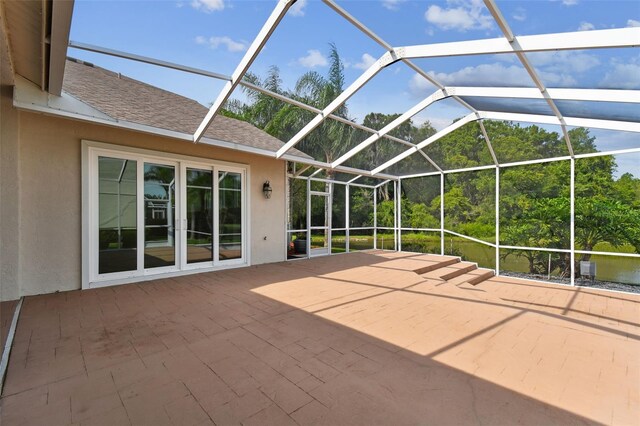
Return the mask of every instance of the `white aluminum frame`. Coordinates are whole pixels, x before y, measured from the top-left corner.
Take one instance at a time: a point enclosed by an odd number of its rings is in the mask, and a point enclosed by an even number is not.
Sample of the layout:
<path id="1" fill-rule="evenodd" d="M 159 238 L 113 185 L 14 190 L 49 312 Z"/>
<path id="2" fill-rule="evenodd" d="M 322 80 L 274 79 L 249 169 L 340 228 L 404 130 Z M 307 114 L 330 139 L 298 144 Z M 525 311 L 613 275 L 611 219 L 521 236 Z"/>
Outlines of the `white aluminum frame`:
<path id="1" fill-rule="evenodd" d="M 198 142 L 211 124 L 213 120 L 229 97 L 246 73 L 253 62 L 260 52 L 279 23 L 284 17 L 289 8 L 290 8 L 296 0 L 278 0 L 278 3 L 254 40 L 231 76 L 231 80 L 227 82 L 210 108 L 207 114 L 193 135 L 194 144 Z"/>
<path id="2" fill-rule="evenodd" d="M 499 249 L 536 250 L 571 254 L 572 284 L 574 284 L 575 254 L 584 252 L 575 249 L 575 160 L 580 158 L 640 152 L 640 147 L 611 151 L 574 155 L 567 127 L 574 126 L 640 133 L 640 123 L 636 122 L 563 116 L 554 101 L 561 100 L 640 103 L 640 90 L 575 89 L 546 88 L 528 59 L 527 53 L 549 51 L 636 47 L 640 46 L 640 28 L 628 28 L 521 36 L 514 35 L 494 0 L 483 0 L 503 34 L 500 38 L 396 47 L 390 45 L 332 0 L 323 0 L 327 6 L 385 49 L 385 53 L 325 108 L 321 110 L 241 80 L 244 75 L 288 10 L 295 0 L 279 0 L 270 16 L 231 76 L 224 75 L 168 62 L 70 41 L 69 47 L 93 51 L 225 80 L 225 86 L 191 139 L 197 143 L 238 84 L 295 106 L 316 113 L 315 117 L 275 153 L 267 153 L 262 150 L 231 145 L 235 149 L 239 149 L 308 165 L 288 178 L 307 179 L 307 204 L 311 199 L 310 183 L 315 180 L 345 185 L 347 253 L 349 242 L 349 191 L 351 186 L 374 188 L 374 247 L 377 247 L 377 188 L 390 182 L 394 184 L 394 232 L 396 249 L 401 249 L 401 231 L 407 229 L 402 227 L 401 208 L 401 187 L 403 179 L 440 175 L 440 214 L 441 254 L 444 254 L 444 233 L 448 233 L 496 248 L 496 273 L 500 272 Z M 500 223 L 500 169 L 530 164 L 540 164 L 555 161 L 569 161 L 571 166 L 570 187 L 571 245 L 570 249 L 557 249 L 502 246 L 499 241 Z M 386 67 L 400 60 L 435 86 L 437 90 L 382 129 L 375 130 L 336 115 L 332 113 Z M 495 201 L 496 243 L 490 243 L 447 230 L 444 223 L 444 187 L 446 174 L 491 169 L 495 168 L 496 184 Z M 536 88 L 492 87 L 446 87 L 414 64 L 410 59 L 446 57 L 490 54 L 509 54 L 517 56 Z M 559 125 L 562 129 L 569 156 L 505 163 L 498 161 L 483 123 L 485 119 Z M 471 121 L 478 121 L 484 139 L 494 164 L 446 171 L 421 150 Z M 286 153 L 324 121 L 330 118 L 372 134 L 366 139 L 331 163 L 293 156 Z M 417 144 L 391 136 L 388 133 L 433 103 L 451 97 L 471 112 L 466 116 Z M 550 107 L 550 115 L 512 113 L 493 111 L 479 111 L 464 101 L 461 97 L 517 98 L 544 99 Z M 370 171 L 342 166 L 346 161 L 382 138 L 408 146 L 406 151 Z M 381 172 L 417 152 L 438 171 L 401 176 Z M 348 182 L 331 181 L 314 177 L 325 168 L 355 174 Z M 76 113 L 60 112 L 34 104 L 13 102 L 22 108 L 78 118 Z M 373 186 L 355 183 L 363 176 L 373 176 L 387 180 Z M 590 252 L 595 254 L 636 257 L 640 254 Z M 310 167 L 319 167 L 310 177 L 299 176 Z M 204 137 L 205 142 L 215 145 L 226 146 L 223 141 L 208 141 Z M 135 129 L 145 131 L 145 126 L 123 123 Z M 171 136 L 189 140 L 186 136 L 172 131 Z M 307 241 L 310 246 L 310 217 L 307 226 Z M 106 123 L 122 127 L 122 123 Z M 91 121 L 101 121 L 95 117 Z"/>

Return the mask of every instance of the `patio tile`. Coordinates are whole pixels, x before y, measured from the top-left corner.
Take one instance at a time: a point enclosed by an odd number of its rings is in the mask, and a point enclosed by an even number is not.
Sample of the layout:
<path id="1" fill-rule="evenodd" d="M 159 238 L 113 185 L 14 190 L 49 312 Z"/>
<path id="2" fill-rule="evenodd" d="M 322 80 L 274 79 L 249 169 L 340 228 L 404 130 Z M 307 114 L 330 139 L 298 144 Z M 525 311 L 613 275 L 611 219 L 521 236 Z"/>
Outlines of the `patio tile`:
<path id="1" fill-rule="evenodd" d="M 120 426 L 125 425 L 131 425 L 126 409 L 122 406 L 119 406 L 113 409 L 82 420 L 80 423 L 83 426 L 112 426 L 116 425 Z"/>
<path id="2" fill-rule="evenodd" d="M 262 426 L 267 425 L 290 426 L 294 426 L 298 424 L 284 411 L 279 407 L 277 405 L 273 404 L 255 414 L 246 420 L 242 422 L 243 426 Z"/>
<path id="3" fill-rule="evenodd" d="M 426 281 L 410 269 L 435 263 L 442 257 L 400 253 L 370 252 L 209 273 L 101 289 L 25 298 L 2 399 L 2 424 L 252 424 L 463 424 L 588 424 L 592 423 L 635 424 L 640 407 L 640 297 L 527 282 L 498 276 L 472 287 L 440 281 Z"/>
<path id="4" fill-rule="evenodd" d="M 83 395 L 73 396 L 71 398 L 71 412 L 72 422 L 76 423 L 81 422 L 89 418 L 95 417 L 105 413 L 113 411 L 124 407 L 117 393 L 113 391 L 113 393 L 106 395 L 93 398 L 89 398 Z"/>
<path id="5" fill-rule="evenodd" d="M 258 390 L 253 390 L 240 397 L 237 397 L 227 403 L 212 410 L 209 414 L 215 424 L 225 425 L 240 424 L 262 410 L 273 404 L 271 400 Z"/>
<path id="6" fill-rule="evenodd" d="M 313 399 L 303 390 L 285 378 L 280 379 L 269 383 L 264 384 L 259 388 L 263 393 L 277 404 L 284 411 L 289 414 L 308 403 Z"/>
<path id="7" fill-rule="evenodd" d="M 308 372 L 315 377 L 325 382 L 334 377 L 340 374 L 336 369 L 325 363 L 316 358 L 313 358 L 308 360 L 301 363 L 299 366 Z"/>
<path id="8" fill-rule="evenodd" d="M 312 425 L 319 424 L 323 419 L 326 416 L 330 413 L 330 409 L 319 402 L 315 400 L 313 401 L 294 412 L 291 416 L 298 424 L 305 425 Z"/>
<path id="9" fill-rule="evenodd" d="M 193 396 L 189 395 L 165 405 L 164 409 L 174 425 L 189 426 L 201 425 L 206 423 L 213 424 L 213 423 L 207 414 L 200 406 Z"/>
<path id="10" fill-rule="evenodd" d="M 50 424 L 60 425 L 71 424 L 71 410 L 70 401 L 67 399 L 44 405 L 30 408 L 22 411 L 14 410 L 9 411 L 2 409 L 1 418 L 3 424 L 16 425 L 27 425 Z"/>
<path id="11" fill-rule="evenodd" d="M 229 402 L 237 397 L 233 390 L 222 381 L 219 377 L 212 373 L 199 378 L 188 380 L 184 383 L 201 407 L 206 411 L 210 413 L 216 408 Z"/>

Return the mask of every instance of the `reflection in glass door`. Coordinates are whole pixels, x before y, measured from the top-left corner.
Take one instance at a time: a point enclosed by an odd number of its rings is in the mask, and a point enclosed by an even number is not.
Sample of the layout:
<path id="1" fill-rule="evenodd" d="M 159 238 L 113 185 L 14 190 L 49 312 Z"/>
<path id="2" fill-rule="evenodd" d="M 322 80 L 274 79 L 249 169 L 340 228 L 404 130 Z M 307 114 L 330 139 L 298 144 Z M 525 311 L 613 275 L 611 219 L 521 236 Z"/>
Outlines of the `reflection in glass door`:
<path id="1" fill-rule="evenodd" d="M 137 188 L 137 161 L 105 157 L 98 157 L 98 273 L 102 274 L 129 271 L 135 271 L 137 267 L 137 210 L 136 206 Z"/>
<path id="2" fill-rule="evenodd" d="M 176 251 L 174 222 L 175 214 L 175 167 L 161 164 L 144 163 L 144 268 L 168 267 L 176 265 Z"/>
<path id="3" fill-rule="evenodd" d="M 242 258 L 242 179 L 242 174 L 228 171 L 218 171 L 218 227 L 218 256 L 220 261 Z"/>
<path id="4" fill-rule="evenodd" d="M 311 235 L 310 256 L 329 254 L 329 241 L 330 237 L 329 232 L 329 193 L 317 192 L 312 191 L 310 194 L 310 231 Z"/>
<path id="5" fill-rule="evenodd" d="M 213 262 L 213 174 L 212 170 L 207 170 L 186 168 L 186 222 L 187 226 L 186 230 L 187 263 Z"/>

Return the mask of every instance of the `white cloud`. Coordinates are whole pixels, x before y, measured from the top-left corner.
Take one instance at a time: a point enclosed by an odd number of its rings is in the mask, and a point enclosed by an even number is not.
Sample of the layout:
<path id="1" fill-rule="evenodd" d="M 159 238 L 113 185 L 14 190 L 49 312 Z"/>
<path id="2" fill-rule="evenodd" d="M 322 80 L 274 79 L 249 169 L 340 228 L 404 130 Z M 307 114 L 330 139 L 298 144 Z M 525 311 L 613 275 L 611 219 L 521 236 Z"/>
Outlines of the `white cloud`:
<path id="1" fill-rule="evenodd" d="M 327 59 L 320 51 L 313 49 L 307 51 L 308 55 L 298 58 L 297 62 L 304 67 L 308 68 L 312 68 L 325 66 L 329 63 Z"/>
<path id="2" fill-rule="evenodd" d="M 564 74 L 574 74 L 586 72 L 600 65 L 600 60 L 593 54 L 576 51 L 560 51 L 554 52 L 551 51 L 547 52 L 536 52 L 528 53 L 527 56 L 532 64 L 535 66 L 536 70 Z M 507 54 L 497 54 L 492 57 L 501 62 L 512 63 L 519 63 L 515 55 Z"/>
<path id="3" fill-rule="evenodd" d="M 578 29 L 578 31 L 585 31 L 594 30 L 595 28 L 594 24 L 590 23 L 591 22 L 582 21 L 579 26 Z"/>
<path id="4" fill-rule="evenodd" d="M 640 27 L 640 21 L 632 19 L 628 19 L 627 22 L 627 27 Z"/>
<path id="5" fill-rule="evenodd" d="M 409 86 L 410 92 L 414 95 L 418 97 L 423 97 L 428 95 L 434 92 L 437 88 L 433 85 L 426 79 L 420 75 L 416 73 L 412 77 L 409 81 Z"/>
<path id="6" fill-rule="evenodd" d="M 470 66 L 451 73 L 436 73 L 432 71 L 429 74 L 436 78 L 441 83 L 447 85 L 471 85 L 494 86 L 519 86 L 531 80 L 524 68 L 515 65 L 507 66 L 497 63 L 493 64 L 483 64 L 476 66 Z"/>
<path id="7" fill-rule="evenodd" d="M 387 9 L 393 11 L 395 11 L 399 9 L 398 5 L 406 0 L 382 0 L 382 6 Z"/>
<path id="8" fill-rule="evenodd" d="M 195 40 L 197 44 L 206 45 L 213 49 L 217 49 L 218 47 L 223 46 L 230 52 L 239 52 L 244 51 L 248 48 L 245 42 L 239 41 L 235 41 L 227 36 L 217 37 L 211 37 L 207 38 L 203 36 L 197 36 Z"/>
<path id="9" fill-rule="evenodd" d="M 526 10 L 520 7 L 518 8 L 517 8 L 512 16 L 516 21 L 521 21 L 521 22 L 526 20 Z"/>
<path id="10" fill-rule="evenodd" d="M 297 17 L 304 16 L 305 14 L 305 10 L 304 10 L 307 4 L 307 0 L 297 0 L 289 10 L 289 14 L 292 16 Z"/>
<path id="11" fill-rule="evenodd" d="M 578 0 L 560 0 L 564 6 L 574 6 L 578 4 Z M 549 0 L 555 2 L 560 1 L 558 0 Z"/>
<path id="12" fill-rule="evenodd" d="M 426 119 L 421 123 L 422 125 L 425 121 L 429 121 L 430 124 L 438 131 L 442 130 L 449 126 L 449 125 L 453 124 L 453 120 L 449 118 L 439 117 L 430 117 Z"/>
<path id="13" fill-rule="evenodd" d="M 376 61 L 376 58 L 375 58 L 371 55 L 365 52 L 362 56 L 361 61 L 353 65 L 353 67 L 358 69 L 365 70 L 372 66 Z"/>
<path id="14" fill-rule="evenodd" d="M 558 51 L 554 52 L 550 51 L 548 52 L 539 52 L 531 53 L 527 55 L 530 60 L 535 67 L 549 72 L 573 74 L 576 73 L 583 73 L 599 65 L 601 63 L 595 55 L 585 53 L 568 51 Z"/>
<path id="15" fill-rule="evenodd" d="M 480 0 L 465 1 L 455 0 L 448 0 L 447 3 L 450 7 L 443 8 L 437 5 L 430 5 L 425 14 L 425 19 L 430 23 L 441 29 L 448 30 L 457 30 L 462 32 L 470 30 L 478 30 L 489 29 L 493 27 L 493 18 L 488 14 L 484 13 L 486 9 Z"/>
<path id="16" fill-rule="evenodd" d="M 207 13 L 223 10 L 225 6 L 224 0 L 192 0 L 191 5 L 194 9 L 203 11 Z"/>
<path id="17" fill-rule="evenodd" d="M 628 89 L 640 89 L 640 64 L 624 64 L 620 63 L 614 65 L 612 70 L 607 72 L 598 86 L 605 88 Z"/>

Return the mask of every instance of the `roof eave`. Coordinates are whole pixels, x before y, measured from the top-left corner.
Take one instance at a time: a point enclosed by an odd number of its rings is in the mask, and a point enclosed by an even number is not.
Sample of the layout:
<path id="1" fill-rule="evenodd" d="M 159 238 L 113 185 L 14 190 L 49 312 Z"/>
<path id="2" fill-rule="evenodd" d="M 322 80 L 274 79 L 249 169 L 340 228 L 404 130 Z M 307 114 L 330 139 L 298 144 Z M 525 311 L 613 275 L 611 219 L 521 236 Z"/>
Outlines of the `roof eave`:
<path id="1" fill-rule="evenodd" d="M 193 134 L 185 133 L 127 121 L 115 119 L 73 97 L 63 92 L 60 97 L 54 97 L 45 92 L 39 91 L 33 83 L 24 78 L 16 76 L 13 105 L 18 109 L 31 112 L 97 124 L 186 141 L 193 142 Z M 276 152 L 265 149 L 222 140 L 204 136 L 201 142 L 208 145 L 274 158 Z M 286 159 L 301 162 L 309 162 L 318 163 L 309 158 L 290 155 Z"/>

